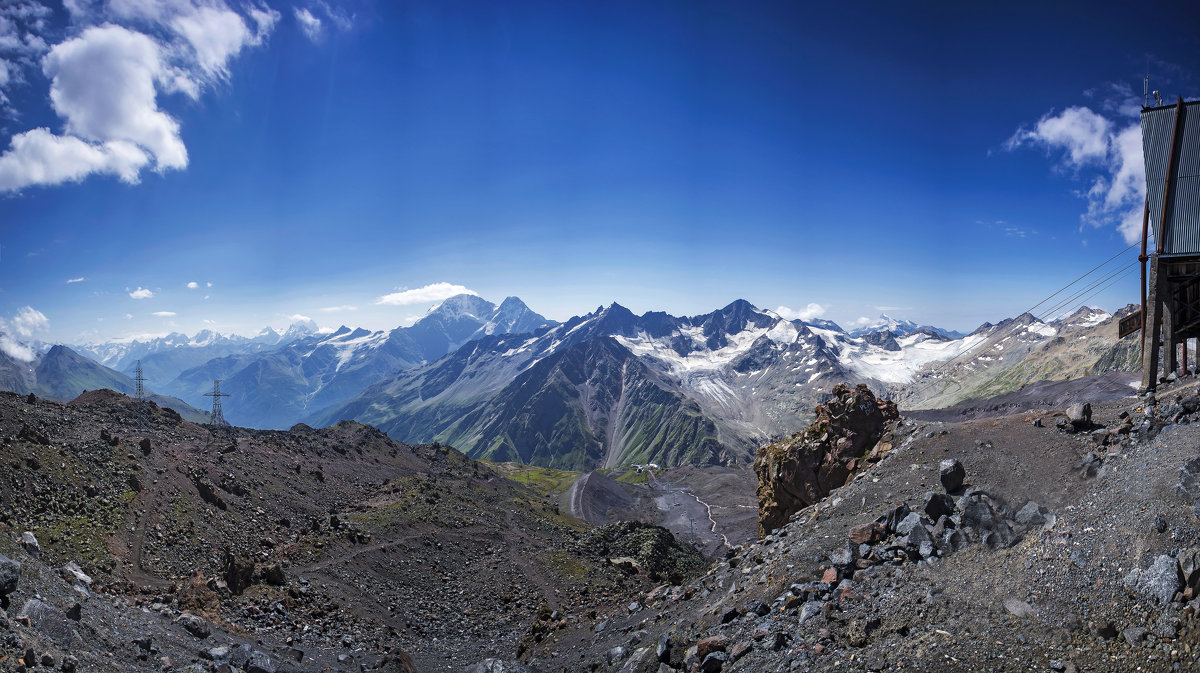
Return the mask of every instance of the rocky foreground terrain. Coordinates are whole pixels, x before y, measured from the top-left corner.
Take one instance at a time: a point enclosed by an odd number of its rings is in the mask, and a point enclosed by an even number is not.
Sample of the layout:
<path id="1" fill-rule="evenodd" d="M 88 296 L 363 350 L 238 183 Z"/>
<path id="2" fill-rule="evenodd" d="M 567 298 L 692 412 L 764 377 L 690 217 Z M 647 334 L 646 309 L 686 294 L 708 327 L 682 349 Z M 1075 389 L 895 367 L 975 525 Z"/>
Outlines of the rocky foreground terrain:
<path id="1" fill-rule="evenodd" d="M 67 405 L 0 394 L 0 594 L 0 670 L 360 671 L 858 671 L 1170 671 L 1200 669 L 1200 520 L 1200 453 L 1198 384 L 1187 379 L 1160 388 L 1158 394 L 951 422 L 910 419 L 862 389 L 844 389 L 816 413 L 818 424 L 759 451 L 762 537 L 705 561 L 662 528 L 629 522 L 592 527 L 558 509 L 559 502 L 447 447 L 402 445 L 359 423 L 285 431 L 210 430 L 112 393 L 90 393 Z"/>
<path id="2" fill-rule="evenodd" d="M 686 582 L 704 570 L 704 561 L 694 549 L 679 545 L 663 528 L 630 523 L 590 528 L 529 489 L 443 445 L 402 445 L 370 427 L 348 421 L 319 431 L 301 425 L 288 431 L 213 430 L 186 422 L 172 411 L 99 390 L 65 404 L 0 393 L 0 595 L 0 671 L 42 670 L 85 671 L 182 670 L 207 671 L 453 671 L 495 655 L 514 657 L 558 630 L 585 623 L 589 630 L 596 614 L 663 581 Z"/>

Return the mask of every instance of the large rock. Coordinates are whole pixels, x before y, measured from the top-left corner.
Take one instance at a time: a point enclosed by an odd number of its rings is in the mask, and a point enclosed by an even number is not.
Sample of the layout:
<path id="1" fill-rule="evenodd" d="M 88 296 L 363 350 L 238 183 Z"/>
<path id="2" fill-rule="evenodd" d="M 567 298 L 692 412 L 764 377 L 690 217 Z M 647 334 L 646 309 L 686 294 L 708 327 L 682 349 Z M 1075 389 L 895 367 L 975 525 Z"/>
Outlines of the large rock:
<path id="1" fill-rule="evenodd" d="M 1145 570 L 1133 569 L 1124 580 L 1125 585 L 1138 593 L 1153 599 L 1160 604 L 1168 604 L 1174 599 L 1175 595 L 1182 587 L 1183 583 L 1180 577 L 1179 565 L 1175 558 L 1165 555 L 1159 555 L 1151 566 Z"/>
<path id="2" fill-rule="evenodd" d="M 15 591 L 20 577 L 21 564 L 1 554 L 0 555 L 0 597 L 4 597 Z"/>
<path id="3" fill-rule="evenodd" d="M 26 530 L 17 541 L 21 547 L 33 558 L 39 558 L 41 550 L 40 544 L 32 532 Z"/>
<path id="4" fill-rule="evenodd" d="M 956 459 L 945 459 L 940 461 L 939 466 L 939 476 L 942 484 L 947 493 L 955 493 L 961 490 L 963 486 L 965 478 L 965 469 L 960 461 Z"/>
<path id="5" fill-rule="evenodd" d="M 1085 429 L 1091 427 L 1092 409 L 1090 403 L 1076 403 L 1069 406 L 1066 411 L 1067 418 L 1071 425 L 1078 429 Z"/>
<path id="6" fill-rule="evenodd" d="M 1176 487 L 1176 492 L 1189 503 L 1195 502 L 1200 496 L 1200 456 L 1186 463 L 1180 468 L 1179 475 L 1180 480 Z"/>
<path id="7" fill-rule="evenodd" d="M 790 438 L 759 448 L 753 464 L 759 479 L 758 489 L 760 537 L 786 523 L 794 513 L 820 500 L 832 490 L 844 485 L 869 460 L 881 457 L 877 451 L 868 457 L 868 451 L 882 444 L 888 423 L 899 417 L 895 403 L 878 400 L 866 385 L 861 384 L 853 389 L 840 383 L 833 388 L 833 398 L 816 407 L 816 421 L 804 431 L 795 434 Z"/>
<path id="8" fill-rule="evenodd" d="M 32 628 L 62 645 L 70 645 L 77 646 L 82 645 L 82 639 L 75 631 L 72 623 L 62 611 L 53 606 L 35 598 L 27 601 L 21 609 L 17 616 L 27 618 Z"/>
<path id="9" fill-rule="evenodd" d="M 538 673 L 536 669 L 518 661 L 488 658 L 467 668 L 465 673 Z"/>

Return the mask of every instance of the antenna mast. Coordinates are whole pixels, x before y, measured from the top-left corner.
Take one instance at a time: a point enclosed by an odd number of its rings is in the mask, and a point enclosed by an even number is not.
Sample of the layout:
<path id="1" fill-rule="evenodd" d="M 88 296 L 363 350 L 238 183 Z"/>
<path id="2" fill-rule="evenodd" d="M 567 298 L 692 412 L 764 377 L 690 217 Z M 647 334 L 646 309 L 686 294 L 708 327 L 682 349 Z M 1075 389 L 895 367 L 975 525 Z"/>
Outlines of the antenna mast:
<path id="1" fill-rule="evenodd" d="M 139 401 L 145 401 L 145 394 L 144 383 L 145 379 L 140 361 L 138 359 L 135 371 L 135 375 L 133 379 L 135 383 L 135 389 L 134 396 Z"/>
<path id="2" fill-rule="evenodd" d="M 204 396 L 208 396 L 213 398 L 212 409 L 210 416 L 210 425 L 220 427 L 229 425 L 223 416 L 222 408 L 221 397 L 229 396 L 229 394 L 221 392 L 219 385 L 222 380 L 214 380 L 213 392 L 205 393 Z"/>

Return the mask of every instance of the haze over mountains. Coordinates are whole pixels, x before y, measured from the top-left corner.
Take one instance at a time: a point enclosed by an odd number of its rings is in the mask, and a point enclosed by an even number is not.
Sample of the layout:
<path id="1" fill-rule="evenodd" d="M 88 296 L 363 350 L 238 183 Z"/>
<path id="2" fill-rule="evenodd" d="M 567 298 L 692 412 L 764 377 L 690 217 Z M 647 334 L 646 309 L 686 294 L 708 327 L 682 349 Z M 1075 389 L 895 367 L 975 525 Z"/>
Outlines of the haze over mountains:
<path id="1" fill-rule="evenodd" d="M 214 378 L 223 380 L 226 418 L 235 425 L 283 429 L 300 422 L 321 427 L 347 418 L 375 425 L 400 441 L 447 443 L 476 458 L 581 470 L 635 464 L 746 464 L 760 444 L 801 428 L 810 420 L 811 410 L 838 383 L 864 383 L 908 408 L 932 408 L 1010 391 L 1034 381 L 1134 369 L 1137 355 L 1137 338 L 1117 339 L 1114 316 L 1090 307 L 1048 323 L 1027 314 L 978 328 L 969 335 L 888 317 L 849 332 L 829 321 L 790 320 L 741 300 L 707 314 L 679 317 L 657 311 L 638 316 L 616 303 L 559 324 L 544 318 L 513 296 L 496 305 L 472 294 L 446 299 L 410 327 L 374 331 L 344 327 L 322 334 L 312 322 L 295 324 L 282 334 L 268 329 L 252 337 L 226 336 L 207 330 L 190 337 L 178 333 L 147 341 L 114 342 L 75 347 L 104 364 L 93 363 L 60 345 L 27 364 L 5 356 L 3 387 L 63 398 L 97 386 L 131 391 L 129 376 L 140 359 L 150 389 L 205 409 Z M 71 356 L 84 363 L 66 369 L 92 372 L 87 376 L 56 374 L 50 364 Z"/>

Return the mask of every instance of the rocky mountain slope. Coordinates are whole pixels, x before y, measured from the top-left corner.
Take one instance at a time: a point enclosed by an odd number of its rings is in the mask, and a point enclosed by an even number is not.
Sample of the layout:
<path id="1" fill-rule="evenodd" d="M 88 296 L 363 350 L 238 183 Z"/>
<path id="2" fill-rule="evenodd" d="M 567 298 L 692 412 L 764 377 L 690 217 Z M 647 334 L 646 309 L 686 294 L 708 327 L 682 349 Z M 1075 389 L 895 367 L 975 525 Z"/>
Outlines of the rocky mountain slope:
<path id="1" fill-rule="evenodd" d="M 217 430 L 196 426 L 149 403 L 139 404 L 111 391 L 92 391 L 67 404 L 0 393 L 0 556 L 0 671 L 30 669 L 45 656 L 60 670 L 408 671 L 405 654 L 423 671 L 452 671 L 494 655 L 511 657 L 616 607 L 657 581 L 686 581 L 703 567 L 699 554 L 680 545 L 663 529 L 635 523 L 594 528 L 560 513 L 554 502 L 443 445 L 403 445 L 367 426 L 350 422 L 319 430 L 300 426 L 289 431 Z"/>
<path id="2" fill-rule="evenodd" d="M 1098 405 L 952 423 L 903 421 L 892 433 L 884 457 L 820 500 L 797 511 L 781 527 L 714 564 L 705 576 L 679 590 L 650 591 L 634 609 L 609 613 L 603 629 L 570 631 L 559 644 L 534 649 L 527 661 L 537 672 L 585 670 L 666 673 L 677 671 L 1005 671 L 1020 670 L 1120 672 L 1194 670 L 1200 664 L 1200 530 L 1194 510 L 1200 491 L 1200 454 L 1196 450 L 1200 400 L 1193 381 L 1142 400 L 1130 398 Z"/>
<path id="3" fill-rule="evenodd" d="M 1027 314 L 956 339 L 939 330 L 892 321 L 852 336 L 827 323 L 789 321 L 740 300 L 710 314 L 680 318 L 652 311 L 639 317 L 616 304 L 533 334 L 475 341 L 439 361 L 382 379 L 348 402 L 305 419 L 314 425 L 350 418 L 373 424 L 400 439 L 449 442 L 474 456 L 580 470 L 642 462 L 746 464 L 756 447 L 809 422 L 813 406 L 828 396 L 836 384 L 864 382 L 911 409 L 938 406 L 1006 392 L 1033 381 L 1135 369 L 1137 337 L 1116 340 L 1116 317 L 1087 308 L 1048 325 Z"/>
<path id="4" fill-rule="evenodd" d="M 61 400 L 71 399 L 85 391 L 107 388 L 130 394 L 135 391 L 135 383 L 127 376 L 93 361 L 64 346 L 55 345 L 43 353 L 36 353 L 31 361 L 25 362 L 12 357 L 6 353 L 0 351 L 0 389 L 22 394 L 32 393 Z M 148 392 L 146 398 L 162 406 L 171 408 L 191 421 L 203 423 L 206 419 L 206 413 L 197 409 L 177 398 Z"/>

